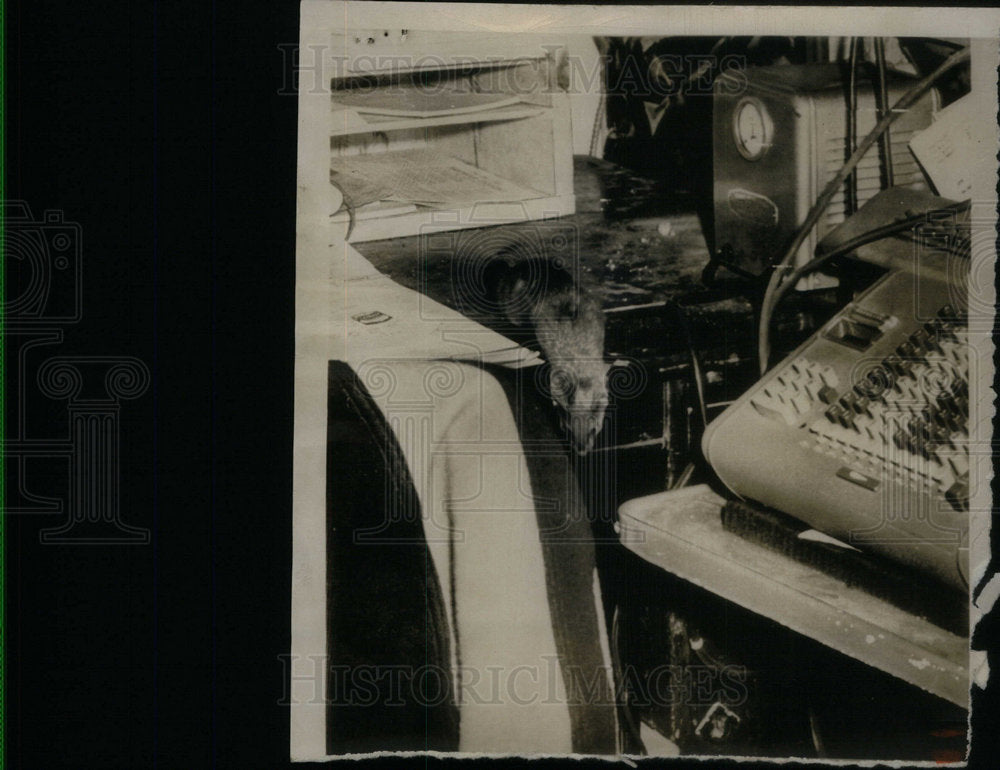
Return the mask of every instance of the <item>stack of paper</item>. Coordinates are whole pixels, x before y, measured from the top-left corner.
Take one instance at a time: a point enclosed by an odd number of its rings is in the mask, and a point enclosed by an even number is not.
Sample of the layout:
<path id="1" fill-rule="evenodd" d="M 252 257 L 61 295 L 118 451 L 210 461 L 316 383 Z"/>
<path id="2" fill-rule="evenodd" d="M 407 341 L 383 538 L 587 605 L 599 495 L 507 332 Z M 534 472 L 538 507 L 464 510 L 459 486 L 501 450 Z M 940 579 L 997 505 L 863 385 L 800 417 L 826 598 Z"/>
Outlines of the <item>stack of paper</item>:
<path id="1" fill-rule="evenodd" d="M 995 191 L 994 178 L 996 164 L 982 161 L 993 157 L 988 148 L 996 143 L 989 133 L 991 124 L 995 128 L 994 109 L 980 103 L 970 94 L 953 103 L 939 113 L 933 123 L 911 139 L 909 146 L 933 184 L 939 195 L 959 202 L 972 197 L 991 197 Z"/>
<path id="2" fill-rule="evenodd" d="M 333 317 L 341 319 L 346 345 L 345 361 L 357 365 L 372 358 L 387 359 L 442 358 L 500 364 L 518 368 L 540 363 L 540 354 L 526 348 L 420 293 L 399 284 L 381 274 L 350 245 L 344 244 L 343 284 L 333 281 L 328 299 L 336 307 Z"/>
<path id="3" fill-rule="evenodd" d="M 360 90 L 337 92 L 333 96 L 335 104 L 351 108 L 360 113 L 393 116 L 426 118 L 465 114 L 506 106 L 520 102 L 520 97 L 501 94 L 479 93 L 444 89 L 437 87 L 381 90 L 365 92 Z"/>
<path id="4" fill-rule="evenodd" d="M 333 158 L 330 176 L 332 183 L 342 192 L 346 205 L 356 208 L 377 201 L 388 201 L 435 206 L 451 204 L 467 205 L 471 202 L 512 202 L 544 197 L 544 193 L 521 185 L 443 153 L 422 149 Z"/>

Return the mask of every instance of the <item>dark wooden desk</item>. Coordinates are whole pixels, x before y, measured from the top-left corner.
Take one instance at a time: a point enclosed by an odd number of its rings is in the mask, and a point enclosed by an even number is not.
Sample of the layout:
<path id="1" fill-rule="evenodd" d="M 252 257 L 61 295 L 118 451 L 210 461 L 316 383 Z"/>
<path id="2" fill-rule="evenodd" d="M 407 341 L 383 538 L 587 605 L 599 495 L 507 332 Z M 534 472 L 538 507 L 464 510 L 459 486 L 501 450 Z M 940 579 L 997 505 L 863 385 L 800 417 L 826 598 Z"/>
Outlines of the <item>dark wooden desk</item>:
<path id="1" fill-rule="evenodd" d="M 468 265 L 492 256 L 501 244 L 516 242 L 561 260 L 599 294 L 608 317 L 608 354 L 645 359 L 687 355 L 686 341 L 675 330 L 676 319 L 662 310 L 669 301 L 687 306 L 694 346 L 708 359 L 753 358 L 756 349 L 754 312 L 750 302 L 737 292 L 709 291 L 700 281 L 710 256 L 705 235 L 712 203 L 675 189 L 669 178 L 644 175 L 592 157 L 578 156 L 574 158 L 576 213 L 547 220 L 489 226 L 447 234 L 445 248 L 421 235 L 355 244 L 358 250 L 386 276 L 471 316 L 487 326 L 496 326 L 498 320 L 463 301 L 460 278 L 469 274 Z M 782 349 L 781 336 L 786 327 L 795 336 L 788 348 L 834 310 L 829 298 L 812 296 L 804 304 L 792 296 L 775 316 L 776 354 Z M 671 361 L 655 361 L 658 367 Z"/>
<path id="2" fill-rule="evenodd" d="M 494 226 L 454 233 L 455 250 L 449 253 L 421 242 L 420 236 L 356 244 L 357 249 L 382 272 L 402 284 L 426 293 L 444 304 L 454 305 L 457 300 L 452 279 L 456 253 L 466 260 L 484 256 L 503 241 L 538 242 L 553 254 L 565 253 L 582 275 L 596 286 L 606 309 L 640 306 L 675 298 L 693 290 L 710 256 L 698 215 L 698 203 L 689 195 L 671 191 L 669 180 L 646 177 L 604 161 L 578 155 L 575 159 L 576 214 L 556 219 Z M 560 234 L 569 234 L 577 246 L 573 254 L 552 245 L 552 240 Z M 413 259 L 420 253 L 423 265 Z"/>
<path id="3" fill-rule="evenodd" d="M 724 403 L 740 395 L 756 378 L 756 337 L 754 308 L 738 291 L 711 291 L 701 284 L 702 273 L 710 258 L 703 229 L 711 202 L 676 190 L 668 178 L 644 175 L 601 160 L 578 155 L 575 159 L 576 212 L 571 216 L 448 232 L 434 237 L 428 234 L 355 244 L 357 249 L 383 274 L 501 332 L 511 334 L 509 324 L 467 296 L 476 265 L 485 263 L 502 245 L 513 243 L 564 263 L 600 297 L 607 317 L 606 356 L 639 367 L 648 386 L 640 396 L 619 404 L 616 435 L 608 448 L 645 447 L 659 454 L 639 477 L 651 484 L 622 490 L 638 495 L 650 493 L 671 484 L 689 461 L 701 431 L 691 414 L 691 356 L 687 338 L 700 357 L 707 377 L 707 402 Z M 783 324 L 793 332 L 792 347 L 833 310 L 814 298 L 803 304 L 791 297 L 774 321 L 779 332 Z M 684 307 L 687 331 L 680 324 L 676 304 Z M 778 355 L 783 348 L 778 339 L 774 346 Z M 531 339 L 515 340 L 532 347 Z M 649 472 L 658 465 L 665 472 Z"/>

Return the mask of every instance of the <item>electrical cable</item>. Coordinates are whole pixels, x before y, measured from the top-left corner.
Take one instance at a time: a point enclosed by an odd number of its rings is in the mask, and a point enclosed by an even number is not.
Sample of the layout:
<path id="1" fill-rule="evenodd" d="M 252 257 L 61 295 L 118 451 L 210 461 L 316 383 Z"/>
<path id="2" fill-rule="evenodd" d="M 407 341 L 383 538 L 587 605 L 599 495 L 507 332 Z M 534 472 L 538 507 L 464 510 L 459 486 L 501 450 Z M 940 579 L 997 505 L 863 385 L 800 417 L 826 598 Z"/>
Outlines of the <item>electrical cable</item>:
<path id="1" fill-rule="evenodd" d="M 795 255 L 845 179 L 881 134 L 930 88 L 939 77 L 954 68 L 970 60 L 970 50 L 966 47 L 952 55 L 930 74 L 916 84 L 897 102 L 889 113 L 880 120 L 830 182 L 811 209 L 784 257 L 771 274 L 762 303 L 758 337 L 758 353 L 761 376 L 766 372 L 770 352 L 769 329 L 774 306 L 773 297 L 782 279 L 782 273 L 790 267 Z"/>
<path id="2" fill-rule="evenodd" d="M 878 88 L 876 92 L 878 116 L 880 120 L 885 117 L 888 110 L 889 96 L 887 82 L 887 71 L 885 53 L 885 38 L 877 37 L 874 42 L 878 79 L 877 80 Z M 894 186 L 894 174 L 891 133 L 890 128 L 887 127 L 881 138 L 881 145 L 884 162 L 886 189 Z"/>
<path id="3" fill-rule="evenodd" d="M 883 132 L 925 93 L 944 74 L 970 61 L 970 49 L 966 47 L 950 56 L 932 72 L 907 91 L 861 142 L 853 154 L 830 181 L 810 210 L 782 259 L 775 267 L 771 275 L 763 298 L 758 329 L 758 354 L 761 376 L 767 371 L 770 348 L 769 330 L 773 307 L 773 298 L 782 281 L 782 277 L 790 267 L 801 246 L 848 176 Z"/>
<path id="4" fill-rule="evenodd" d="M 692 372 L 699 408 L 699 414 L 703 428 L 707 430 L 708 425 L 707 410 L 705 391 L 706 387 L 704 375 L 700 360 L 695 349 L 692 336 L 685 311 L 679 303 L 671 303 L 676 313 L 683 332 L 691 361 Z M 670 488 L 679 489 L 687 485 L 695 470 L 694 461 L 689 461 Z"/>
<path id="5" fill-rule="evenodd" d="M 789 277 L 774 294 L 772 311 L 803 276 L 817 269 L 827 262 L 851 252 L 865 245 L 909 229 L 926 221 L 930 212 L 922 212 L 874 229 L 851 239 L 827 253 L 823 254 L 794 270 Z M 953 206 L 945 207 L 938 211 L 958 213 L 969 208 L 972 201 L 964 201 Z"/>
<path id="6" fill-rule="evenodd" d="M 690 357 L 692 366 L 692 373 L 696 390 L 702 424 L 706 429 L 708 424 L 705 391 L 705 383 L 703 370 L 696 352 L 686 314 L 681 304 L 673 303 L 678 318 L 683 332 Z"/>
<path id="7" fill-rule="evenodd" d="M 686 344 L 691 361 L 693 379 L 697 396 L 700 417 L 703 429 L 708 429 L 708 405 L 706 401 L 706 383 L 703 368 L 694 345 L 689 323 L 683 306 L 675 302 L 671 302 L 684 335 Z M 678 489 L 686 486 L 696 469 L 694 462 L 690 460 L 672 485 L 670 489 Z"/>
<path id="8" fill-rule="evenodd" d="M 851 36 L 849 52 L 849 78 L 847 154 L 849 158 L 855 151 L 857 147 L 857 113 L 858 105 L 857 82 L 857 71 L 859 39 Z M 857 173 L 851 173 L 848 178 L 848 186 L 846 192 L 845 209 L 848 216 L 855 213 L 858 207 L 858 196 Z"/>
<path id="9" fill-rule="evenodd" d="M 680 489 L 687 486 L 696 469 L 696 467 L 693 461 L 689 461 L 669 489 L 674 490 Z"/>

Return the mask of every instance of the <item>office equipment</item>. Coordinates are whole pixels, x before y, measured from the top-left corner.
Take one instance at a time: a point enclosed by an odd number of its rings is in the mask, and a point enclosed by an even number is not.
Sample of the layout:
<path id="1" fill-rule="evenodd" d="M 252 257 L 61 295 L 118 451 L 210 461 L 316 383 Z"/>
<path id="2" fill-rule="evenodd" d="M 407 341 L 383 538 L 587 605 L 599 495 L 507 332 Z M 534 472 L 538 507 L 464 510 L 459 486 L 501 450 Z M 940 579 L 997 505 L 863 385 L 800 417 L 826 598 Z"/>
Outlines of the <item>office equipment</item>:
<path id="1" fill-rule="evenodd" d="M 966 321 L 965 259 L 925 243 L 920 261 L 907 270 L 890 271 L 850 303 L 711 424 L 703 439 L 703 452 L 723 482 L 736 493 L 789 514 L 845 542 L 907 564 L 962 592 L 968 588 L 969 406 L 969 360 Z M 916 247 L 910 239 L 898 238 L 880 242 L 879 248 L 897 252 L 896 265 Z"/>
<path id="2" fill-rule="evenodd" d="M 426 225 L 438 231 L 572 214 L 574 210 L 569 99 L 560 84 L 556 64 L 560 47 L 539 37 L 480 34 L 443 35 L 419 30 L 360 28 L 345 32 L 343 16 L 349 4 L 330 3 L 329 45 L 322 53 L 323 86 L 330 93 L 329 136 L 330 180 L 344 195 L 343 207 L 331 191 L 330 222 L 343 229 L 353 220 L 347 240 L 357 242 L 419 234 Z M 394 179 L 394 164 L 404 173 L 408 167 L 429 185 L 436 177 L 438 190 L 448 188 L 448 178 L 453 177 L 455 193 L 407 197 L 414 180 Z M 443 208 L 449 213 L 445 219 L 437 216 Z"/>
<path id="3" fill-rule="evenodd" d="M 720 513 L 725 501 L 704 484 L 627 501 L 619 508 L 620 538 L 623 545 L 646 561 L 805 636 L 967 709 L 969 694 L 968 642 L 966 637 L 952 633 L 867 592 L 779 552 L 724 529 Z"/>
<path id="4" fill-rule="evenodd" d="M 721 513 L 723 527 L 728 531 L 772 549 L 841 581 L 850 587 L 857 587 L 906 611 L 923 618 L 959 636 L 966 636 L 969 628 L 968 603 L 956 602 L 950 590 L 913 569 L 846 544 L 812 529 L 801 521 L 773 509 L 739 500 L 727 500 Z"/>
<path id="5" fill-rule="evenodd" d="M 757 273 L 763 272 L 786 248 L 813 203 L 850 154 L 847 77 L 840 64 L 823 64 L 760 67 L 724 72 L 715 81 L 713 125 L 715 252 Z M 891 132 L 893 174 L 895 186 L 927 189 L 922 172 L 907 145 L 915 133 L 929 125 L 938 100 L 931 90 L 894 123 Z M 817 242 L 852 213 L 848 204 L 849 184 L 845 184 L 797 254 L 796 267 L 812 257 Z M 858 208 L 880 191 L 883 183 L 879 146 L 873 146 L 864 156 L 855 171 Z M 873 89 L 859 70 L 856 136 L 864 136 L 875 126 L 878 116 Z M 918 79 L 895 72 L 889 79 L 889 103 L 894 103 Z M 833 280 L 817 273 L 802 283 L 801 288 L 818 288 L 833 284 Z"/>

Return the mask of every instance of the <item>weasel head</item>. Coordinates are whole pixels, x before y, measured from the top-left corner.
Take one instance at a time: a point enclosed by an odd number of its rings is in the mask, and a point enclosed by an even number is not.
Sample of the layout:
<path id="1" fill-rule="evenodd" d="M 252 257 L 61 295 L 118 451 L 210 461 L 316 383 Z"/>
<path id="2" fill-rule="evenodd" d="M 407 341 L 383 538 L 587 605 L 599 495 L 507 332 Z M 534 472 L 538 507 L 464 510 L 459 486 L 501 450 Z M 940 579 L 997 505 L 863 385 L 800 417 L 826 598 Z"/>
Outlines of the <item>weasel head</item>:
<path id="1" fill-rule="evenodd" d="M 549 379 L 550 390 L 554 402 L 559 408 L 563 428 L 568 431 L 575 450 L 582 455 L 589 452 L 593 447 L 604 426 L 604 418 L 609 403 L 607 376 L 610 366 L 602 360 L 564 360 L 552 363 Z"/>

